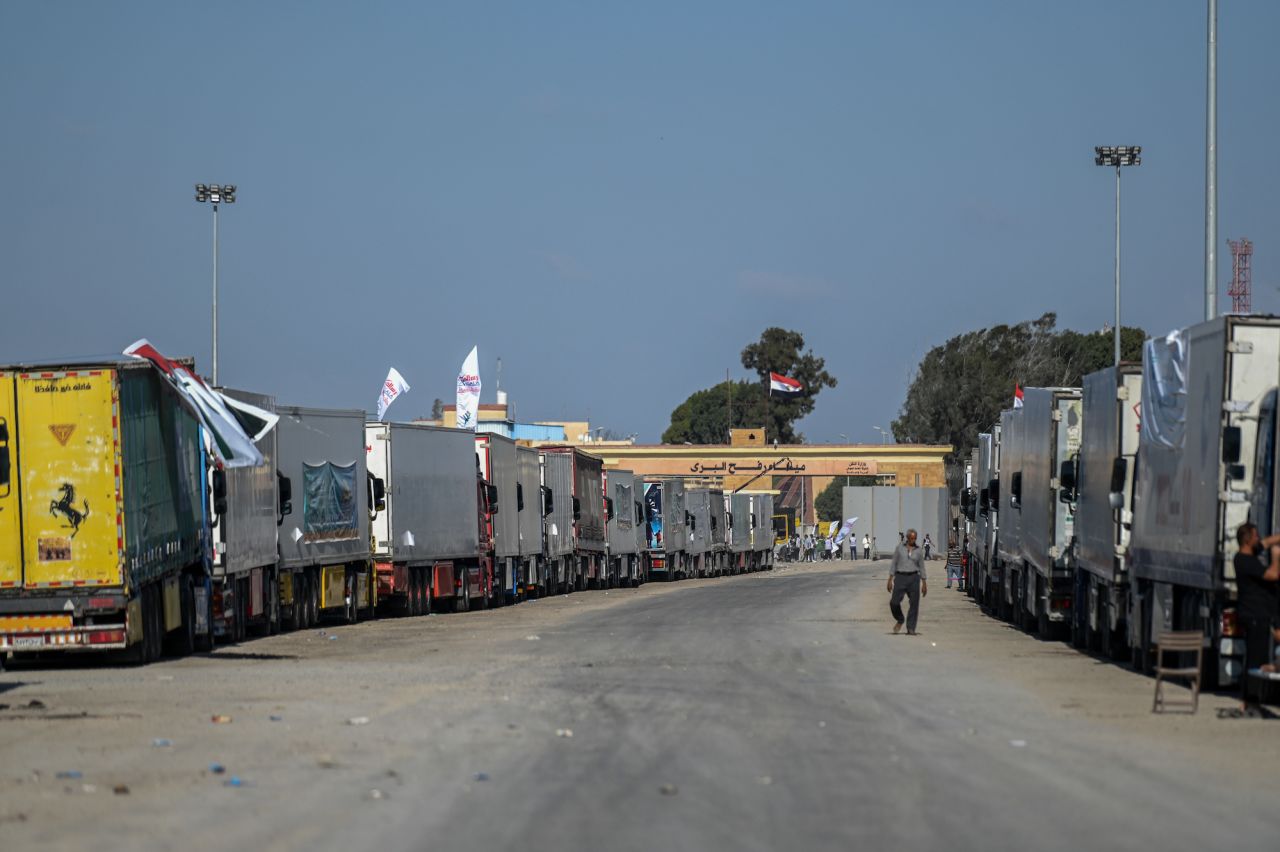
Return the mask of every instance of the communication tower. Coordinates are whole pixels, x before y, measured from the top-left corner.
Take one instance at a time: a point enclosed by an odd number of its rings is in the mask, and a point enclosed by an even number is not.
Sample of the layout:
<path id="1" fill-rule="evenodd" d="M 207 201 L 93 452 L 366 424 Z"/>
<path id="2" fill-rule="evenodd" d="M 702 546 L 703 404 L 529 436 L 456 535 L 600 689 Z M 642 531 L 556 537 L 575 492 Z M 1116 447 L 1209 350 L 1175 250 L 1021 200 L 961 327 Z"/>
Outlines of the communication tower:
<path id="1" fill-rule="evenodd" d="M 1228 293 L 1232 299 L 1232 312 L 1240 314 L 1247 314 L 1251 312 L 1251 261 L 1253 250 L 1252 242 L 1245 237 L 1240 240 L 1228 240 L 1233 260 L 1233 272 L 1232 281 Z"/>

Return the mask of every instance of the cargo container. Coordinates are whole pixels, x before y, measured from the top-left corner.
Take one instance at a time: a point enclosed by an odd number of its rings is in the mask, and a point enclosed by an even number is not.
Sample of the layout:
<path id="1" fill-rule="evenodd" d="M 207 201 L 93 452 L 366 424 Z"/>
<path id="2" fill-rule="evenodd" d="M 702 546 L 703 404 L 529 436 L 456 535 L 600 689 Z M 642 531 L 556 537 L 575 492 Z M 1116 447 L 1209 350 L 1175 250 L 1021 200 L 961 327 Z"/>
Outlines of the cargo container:
<path id="1" fill-rule="evenodd" d="M 1000 428 L 998 423 L 990 432 L 978 435 L 978 464 L 975 478 L 976 500 L 975 533 L 971 541 L 970 590 L 976 601 L 985 608 L 991 606 L 991 567 L 995 559 L 999 509 L 999 474 L 998 457 Z"/>
<path id="2" fill-rule="evenodd" d="M 711 502 L 711 492 L 705 488 L 692 488 L 686 490 L 687 512 L 687 541 L 686 548 L 690 575 L 696 577 L 710 576 L 712 572 L 713 550 Z"/>
<path id="3" fill-rule="evenodd" d="M 751 525 L 751 496 L 745 493 L 734 492 L 725 494 L 725 500 L 727 516 L 727 529 L 726 542 L 731 572 L 737 574 L 748 570 L 752 548 Z"/>
<path id="4" fill-rule="evenodd" d="M 636 531 L 643 523 L 643 515 L 640 502 L 637 498 L 635 476 L 630 470 L 606 469 L 604 473 L 604 492 L 606 496 L 606 511 L 608 535 L 609 584 L 635 586 L 641 579 L 641 567 L 640 555 L 645 544 Z"/>
<path id="5" fill-rule="evenodd" d="M 317 623 L 321 618 L 335 616 L 354 622 L 361 613 L 371 614 L 377 602 L 371 548 L 371 518 L 384 506 L 384 480 L 371 478 L 367 470 L 364 411 L 277 406 L 277 452 L 279 469 L 297 490 L 288 512 L 283 514 L 279 537 L 279 596 L 281 611 L 289 626 L 297 630 Z"/>
<path id="6" fill-rule="evenodd" d="M 710 498 L 711 569 L 714 576 L 721 576 L 728 572 L 729 564 L 727 541 L 728 531 L 728 518 L 725 500 L 725 492 L 721 489 L 713 488 L 709 490 Z"/>
<path id="7" fill-rule="evenodd" d="M 200 427 L 159 372 L 147 361 L 129 358 L 0 368 L 0 650 L 14 653 L 122 649 L 137 662 L 157 659 L 165 648 L 183 654 L 210 636 L 209 591 L 210 530 L 206 506 L 206 456 Z"/>
<path id="8" fill-rule="evenodd" d="M 1022 607 L 1020 622 L 1036 628 L 1041 636 L 1062 633 L 1068 627 L 1075 576 L 1072 542 L 1074 531 L 1074 506 L 1061 498 L 1060 473 L 1073 465 L 1079 451 L 1082 431 L 1081 392 L 1078 388 L 1037 388 L 1024 388 L 1020 449 L 1019 528 L 1021 559 L 1013 565 L 1016 576 L 1010 578 Z"/>
<path id="9" fill-rule="evenodd" d="M 225 494 L 225 499 L 210 500 L 213 515 L 212 612 L 214 635 L 241 642 L 252 628 L 259 635 L 276 632 L 280 626 L 279 586 L 276 567 L 278 556 L 278 532 L 284 510 L 291 507 L 291 481 L 284 479 L 276 466 L 278 431 L 271 429 L 255 443 L 264 460 L 262 465 L 223 469 L 211 468 L 209 485 L 213 495 Z M 276 408 L 273 397 L 241 390 L 221 388 L 220 393 L 270 412 Z"/>
<path id="10" fill-rule="evenodd" d="M 572 457 L 562 453 L 540 453 L 543 509 L 545 531 L 543 569 L 539 583 L 541 594 L 557 594 L 571 590 L 577 578 L 574 569 L 573 500 L 573 472 Z"/>
<path id="11" fill-rule="evenodd" d="M 543 458 L 562 456 L 569 460 L 569 500 L 571 512 L 570 536 L 572 546 L 567 558 L 568 585 L 573 589 L 600 588 L 604 582 L 606 535 L 605 507 L 603 489 L 603 461 L 574 446 L 540 447 Z M 565 535 L 562 528 L 558 535 Z"/>
<path id="12" fill-rule="evenodd" d="M 767 570 L 772 567 L 775 544 L 772 523 L 774 499 L 772 494 L 753 494 L 751 498 L 752 554 L 751 570 Z"/>
<path id="13" fill-rule="evenodd" d="M 497 434 L 479 433 L 475 435 L 475 446 L 481 474 L 490 487 L 488 497 L 492 497 L 489 520 L 492 531 L 495 597 L 505 602 L 516 603 L 522 596 L 527 583 L 520 547 L 520 508 L 523 504 L 522 491 L 519 486 L 517 446 L 512 439 Z"/>
<path id="14" fill-rule="evenodd" d="M 536 593 L 541 589 L 542 567 L 544 548 L 543 509 L 540 454 L 535 448 L 516 445 L 517 471 L 517 506 L 520 562 L 525 594 Z"/>
<path id="15" fill-rule="evenodd" d="M 650 576 L 655 579 L 666 580 L 680 579 L 686 573 L 687 516 L 685 486 L 682 480 L 674 478 L 661 478 L 644 480 L 644 493 L 646 528 L 646 548 L 648 552 Z"/>
<path id="16" fill-rule="evenodd" d="M 484 530 L 486 523 L 485 502 L 489 495 L 478 474 L 474 432 L 418 424 L 370 422 L 365 425 L 365 444 L 370 481 L 384 483 L 383 507 L 372 519 L 372 538 L 377 580 L 377 599 L 383 605 L 411 615 L 425 614 L 443 606 L 464 610 L 474 601 L 485 604 L 492 596 L 491 559 Z"/>
<path id="17" fill-rule="evenodd" d="M 1250 519 L 1264 536 L 1276 532 L 1276 399 L 1280 376 L 1280 317 L 1229 315 L 1145 343 L 1142 388 L 1141 421 L 1129 556 L 1129 635 L 1133 662 L 1145 668 L 1151 664 L 1154 636 L 1164 630 L 1201 630 L 1205 635 L 1204 688 L 1236 682 L 1242 674 L 1244 645 L 1236 619 L 1235 530 Z"/>
<path id="18" fill-rule="evenodd" d="M 1127 656 L 1128 569 L 1127 555 L 1132 517 L 1131 513 L 1134 463 L 1138 449 L 1140 400 L 1142 379 L 1140 364 L 1128 363 L 1091 373 L 1083 378 L 1083 406 L 1084 428 L 1075 480 L 1063 484 L 1077 504 L 1076 525 L 1076 580 L 1073 631 L 1074 643 L 1109 656 Z"/>

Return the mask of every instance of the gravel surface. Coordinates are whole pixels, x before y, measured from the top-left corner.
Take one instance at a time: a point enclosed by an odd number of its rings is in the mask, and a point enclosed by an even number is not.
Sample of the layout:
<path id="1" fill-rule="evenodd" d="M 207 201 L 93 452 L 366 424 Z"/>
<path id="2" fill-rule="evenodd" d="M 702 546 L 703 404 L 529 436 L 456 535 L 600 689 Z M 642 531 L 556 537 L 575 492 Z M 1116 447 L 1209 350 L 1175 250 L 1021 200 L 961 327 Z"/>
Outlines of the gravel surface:
<path id="1" fill-rule="evenodd" d="M 966 597 L 932 582 L 917 637 L 890 635 L 884 561 L 785 566 L 764 574 L 571 595 L 488 612 L 378 621 L 260 639 L 200 656 L 133 669 L 92 663 L 18 668 L 0 678 L 0 845 L 5 849 L 328 849 L 723 850 L 890 848 L 1005 849 L 1192 849 L 1273 847 L 1280 825 L 1273 778 L 1280 752 L 1280 722 L 1216 719 L 1215 708 L 1234 705 L 1228 696 L 1206 696 L 1197 716 L 1150 715 L 1152 681 L 1054 643 L 1039 641 L 983 616 Z"/>

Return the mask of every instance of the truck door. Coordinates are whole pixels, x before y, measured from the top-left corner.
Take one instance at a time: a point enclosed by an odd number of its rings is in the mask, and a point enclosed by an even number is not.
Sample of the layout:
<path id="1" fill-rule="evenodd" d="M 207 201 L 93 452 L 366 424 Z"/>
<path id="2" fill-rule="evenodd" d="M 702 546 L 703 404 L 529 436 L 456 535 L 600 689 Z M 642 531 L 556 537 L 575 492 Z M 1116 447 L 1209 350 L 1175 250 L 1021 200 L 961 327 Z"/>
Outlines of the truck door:
<path id="1" fill-rule="evenodd" d="M 124 535 L 122 514 L 119 510 L 120 492 L 118 438 L 118 404 L 112 370 L 60 373 L 19 374 L 16 384 L 16 408 L 21 427 L 19 466 L 22 505 L 26 507 L 22 527 L 23 582 L 29 587 L 121 584 L 121 552 Z"/>
<path id="2" fill-rule="evenodd" d="M 0 588 L 12 587 L 20 584 L 22 579 L 21 525 L 18 480 L 18 437 L 14 406 L 14 383 L 12 374 L 0 373 Z"/>

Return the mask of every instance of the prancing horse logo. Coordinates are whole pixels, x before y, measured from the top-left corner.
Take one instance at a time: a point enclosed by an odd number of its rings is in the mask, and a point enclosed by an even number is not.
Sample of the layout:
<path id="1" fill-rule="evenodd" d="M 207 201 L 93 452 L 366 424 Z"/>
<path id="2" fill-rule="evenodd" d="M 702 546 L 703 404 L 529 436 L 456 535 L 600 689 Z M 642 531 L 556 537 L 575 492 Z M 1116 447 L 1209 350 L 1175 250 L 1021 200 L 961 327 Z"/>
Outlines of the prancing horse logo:
<path id="1" fill-rule="evenodd" d="M 89 507 L 86 499 L 82 501 L 83 513 L 74 507 L 75 495 L 75 487 L 70 483 L 63 483 L 59 490 L 61 498 L 50 503 L 50 515 L 55 516 L 62 515 L 72 529 L 71 538 L 74 538 L 82 523 L 89 516 Z"/>

